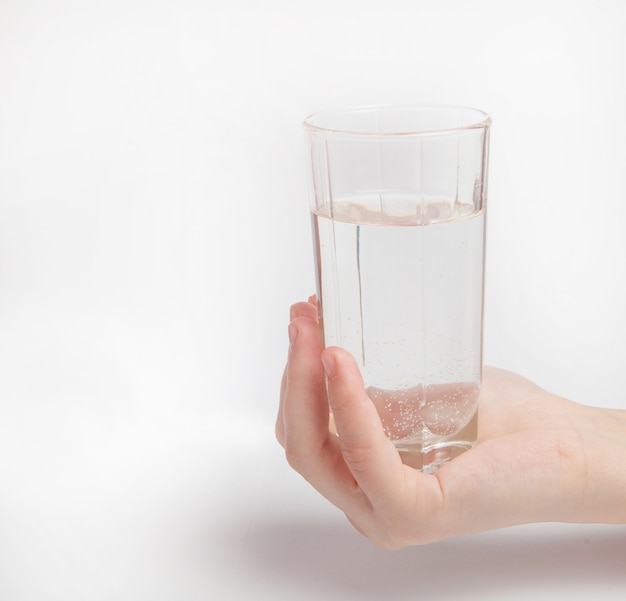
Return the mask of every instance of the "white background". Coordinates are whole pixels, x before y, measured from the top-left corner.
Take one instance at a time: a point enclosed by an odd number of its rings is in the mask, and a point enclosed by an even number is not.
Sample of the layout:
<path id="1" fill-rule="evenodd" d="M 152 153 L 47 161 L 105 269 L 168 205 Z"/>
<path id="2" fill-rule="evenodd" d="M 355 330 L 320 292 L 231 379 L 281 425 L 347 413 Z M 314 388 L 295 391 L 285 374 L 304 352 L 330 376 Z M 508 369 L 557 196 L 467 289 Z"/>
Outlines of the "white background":
<path id="1" fill-rule="evenodd" d="M 626 587 L 626 536 L 620 527 L 531 526 L 475 536 L 389 555 L 372 547 L 287 467 L 272 434 L 279 380 L 285 355 L 288 306 L 314 291 L 307 202 L 305 145 L 300 123 L 308 113 L 336 106 L 433 102 L 472 104 L 492 114 L 485 342 L 485 361 L 526 375 L 548 389 L 581 402 L 626 409 L 626 238 L 623 233 L 626 216 L 626 4 L 616 0 L 463 1 L 231 0 L 0 0 L 0 597 L 1 601 L 121 599 L 435 599 L 623 598 Z"/>

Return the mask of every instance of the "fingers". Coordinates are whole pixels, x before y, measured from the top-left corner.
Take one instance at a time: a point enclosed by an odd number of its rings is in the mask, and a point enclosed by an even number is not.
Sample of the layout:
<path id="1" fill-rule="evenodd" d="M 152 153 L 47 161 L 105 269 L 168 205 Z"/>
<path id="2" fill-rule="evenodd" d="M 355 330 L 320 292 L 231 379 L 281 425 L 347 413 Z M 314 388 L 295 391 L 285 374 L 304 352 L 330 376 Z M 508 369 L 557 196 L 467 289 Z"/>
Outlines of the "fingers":
<path id="1" fill-rule="evenodd" d="M 348 352 L 335 346 L 322 352 L 322 360 L 328 376 L 328 395 L 334 418 L 343 459 L 359 486 L 374 506 L 381 505 L 396 504 L 404 479 L 404 467 L 396 449 L 386 436 L 375 406 L 367 396 L 357 364 Z"/>
<path id="2" fill-rule="evenodd" d="M 281 387 L 281 403 L 276 429 L 278 439 L 284 447 L 288 463 L 331 502 L 344 511 L 356 528 L 377 543 L 387 548 L 397 548 L 408 543 L 407 535 L 434 538 L 419 526 L 411 515 L 417 507 L 431 515 L 433 488 L 424 479 L 436 481 L 403 465 L 398 452 L 386 436 L 375 406 L 366 394 L 358 366 L 351 355 L 346 351 L 335 347 L 324 350 L 315 306 L 310 303 L 296 303 L 291 311 L 289 358 Z M 329 401 L 332 408 L 337 434 L 329 432 Z M 414 524 L 407 528 L 407 521 Z M 418 488 L 420 498 L 416 500 Z"/>
<path id="3" fill-rule="evenodd" d="M 431 475 L 425 475 L 403 464 L 398 452 L 393 444 L 387 437 L 375 406 L 366 393 L 358 366 L 351 355 L 343 349 L 332 347 L 321 353 L 327 374 L 329 399 L 337 430 L 342 459 L 367 502 L 343 508 L 354 527 L 379 545 L 388 549 L 396 549 L 411 544 L 438 540 L 441 521 L 442 492 L 437 479 Z"/>
<path id="4" fill-rule="evenodd" d="M 318 321 L 318 315 L 315 294 L 309 298 L 309 302 L 300 302 L 291 306 L 290 311 L 290 322 L 300 317 L 308 318 L 316 324 Z M 275 427 L 275 435 L 281 446 L 285 447 L 285 438 L 284 415 L 283 408 L 286 391 L 287 373 L 287 366 L 283 373 L 281 382 L 279 407 Z"/>
<path id="5" fill-rule="evenodd" d="M 329 431 L 329 409 L 324 370 L 320 357 L 323 349 L 323 343 L 317 319 L 316 306 L 309 303 L 298 303 L 291 308 L 293 319 L 289 325 L 290 343 L 289 357 L 281 388 L 281 403 L 276 428 L 277 438 L 284 448 L 289 464 L 329 500 L 347 513 L 359 514 L 370 506 L 343 460 L 337 436 Z"/>
<path id="6" fill-rule="evenodd" d="M 306 317 L 318 323 L 318 311 L 316 303 L 310 301 L 308 302 L 300 302 L 295 304 L 291 306 L 290 311 L 290 321 L 298 317 Z M 316 297 L 311 297 L 312 300 Z"/>
<path id="7" fill-rule="evenodd" d="M 306 448 L 315 453 L 324 445 L 329 433 L 328 428 L 329 414 L 323 368 L 319 358 L 322 350 L 322 344 L 318 324 L 308 317 L 295 317 L 289 325 L 290 350 L 285 376 L 282 413 L 284 432 L 284 445 L 289 455 L 290 463 L 298 461 L 292 449 Z"/>

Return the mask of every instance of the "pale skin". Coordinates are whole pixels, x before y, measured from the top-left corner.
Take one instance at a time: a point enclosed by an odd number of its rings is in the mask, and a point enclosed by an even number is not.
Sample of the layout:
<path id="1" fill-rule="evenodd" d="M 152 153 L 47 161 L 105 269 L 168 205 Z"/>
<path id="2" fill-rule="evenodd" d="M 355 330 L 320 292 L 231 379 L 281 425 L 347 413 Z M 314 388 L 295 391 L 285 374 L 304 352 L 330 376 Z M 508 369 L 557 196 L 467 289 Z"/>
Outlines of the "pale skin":
<path id="1" fill-rule="evenodd" d="M 349 353 L 337 347 L 323 348 L 314 299 L 292 305 L 289 325 L 290 351 L 282 382 L 275 436 L 284 448 L 289 464 L 331 502 L 344 512 L 354 527 L 381 547 L 392 549 L 432 542 L 469 533 L 533 522 L 626 523 L 626 411 L 603 409 L 581 405 L 548 392 L 517 374 L 494 368 L 485 368 L 479 406 L 478 444 L 429 476 L 403 464 L 393 444 L 387 438 L 373 403 L 368 399 L 357 365 Z M 329 404 L 334 417 L 337 433 L 329 431 Z"/>

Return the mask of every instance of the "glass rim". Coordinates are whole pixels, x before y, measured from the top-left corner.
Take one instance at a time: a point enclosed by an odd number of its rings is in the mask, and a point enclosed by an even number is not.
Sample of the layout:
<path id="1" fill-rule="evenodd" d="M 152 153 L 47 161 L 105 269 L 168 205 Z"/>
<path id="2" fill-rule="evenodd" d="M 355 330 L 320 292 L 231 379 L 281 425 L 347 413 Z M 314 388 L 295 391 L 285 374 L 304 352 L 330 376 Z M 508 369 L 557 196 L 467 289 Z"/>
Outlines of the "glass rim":
<path id="1" fill-rule="evenodd" d="M 304 129 L 309 132 L 330 135 L 365 137 L 374 137 L 423 136 L 442 135 L 476 129 L 488 129 L 491 124 L 491 116 L 482 109 L 464 105 L 440 104 L 432 103 L 430 104 L 378 105 L 329 109 L 318 111 L 307 116 L 302 123 Z M 405 111 L 424 112 L 429 110 L 446 111 L 464 111 L 475 115 L 477 117 L 466 124 L 458 126 L 443 127 L 398 129 L 394 131 L 376 131 L 366 128 L 348 128 L 324 126 L 315 123 L 316 119 L 332 116 L 350 115 L 369 112 L 384 112 Z"/>

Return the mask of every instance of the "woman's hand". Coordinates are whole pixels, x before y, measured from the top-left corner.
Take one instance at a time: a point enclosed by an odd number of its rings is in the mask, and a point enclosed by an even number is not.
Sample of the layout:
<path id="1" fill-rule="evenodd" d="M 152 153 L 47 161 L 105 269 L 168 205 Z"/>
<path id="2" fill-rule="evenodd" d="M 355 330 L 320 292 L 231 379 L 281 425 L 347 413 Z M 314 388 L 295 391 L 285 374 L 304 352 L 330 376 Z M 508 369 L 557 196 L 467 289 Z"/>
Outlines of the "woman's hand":
<path id="1" fill-rule="evenodd" d="M 291 310 L 289 357 L 282 382 L 276 434 L 291 466 L 345 513 L 355 528 L 378 544 L 391 549 L 509 525 L 545 521 L 626 523 L 626 412 L 586 407 L 549 393 L 519 375 L 492 368 L 485 368 L 479 406 L 478 444 L 429 476 L 404 465 L 394 445 L 387 439 L 375 407 L 366 394 L 358 367 L 347 351 L 334 347 L 324 350 L 314 302 L 295 304 Z M 338 434 L 329 431 L 329 403 Z"/>

